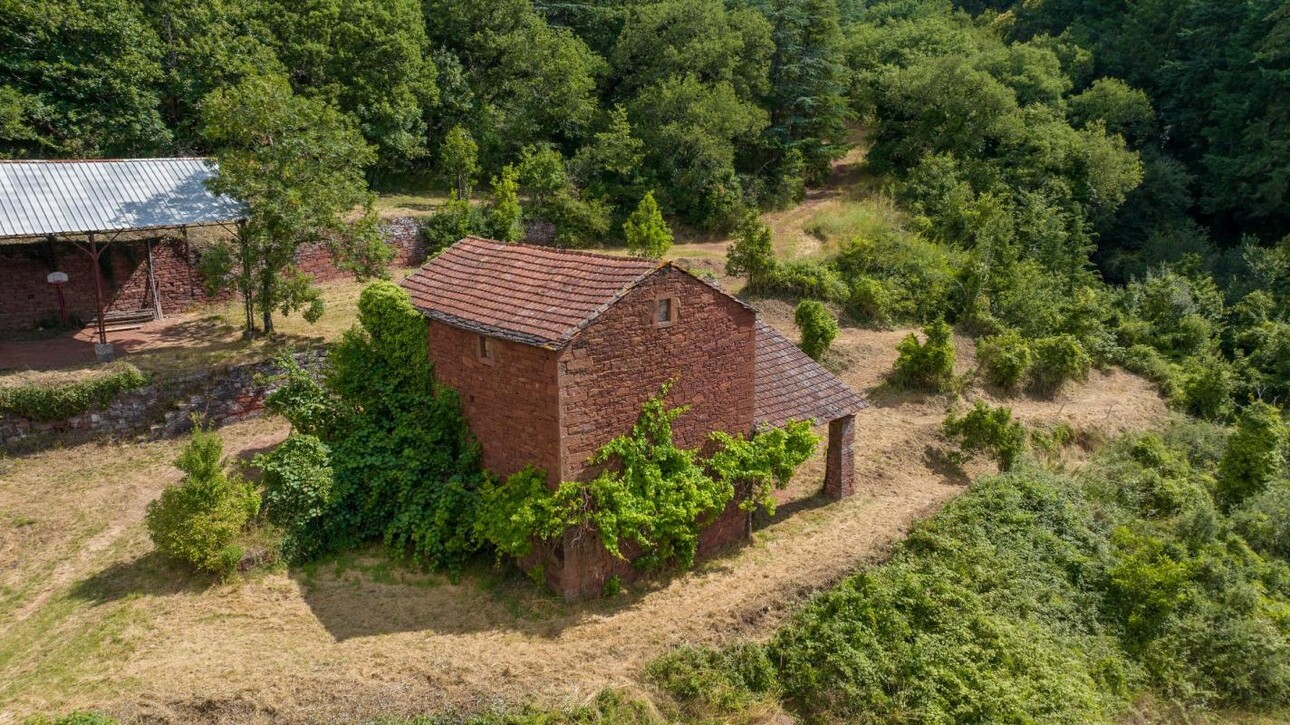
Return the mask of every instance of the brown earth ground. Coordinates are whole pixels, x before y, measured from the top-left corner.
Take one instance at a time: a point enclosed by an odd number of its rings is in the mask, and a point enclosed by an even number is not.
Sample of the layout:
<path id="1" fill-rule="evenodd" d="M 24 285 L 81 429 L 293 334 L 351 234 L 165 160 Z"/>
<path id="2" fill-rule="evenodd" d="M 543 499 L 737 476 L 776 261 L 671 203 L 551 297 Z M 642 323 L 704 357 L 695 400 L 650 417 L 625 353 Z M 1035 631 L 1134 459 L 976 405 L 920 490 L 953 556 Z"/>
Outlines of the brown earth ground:
<path id="1" fill-rule="evenodd" d="M 904 332 L 845 328 L 829 363 L 873 404 L 857 420 L 857 496 L 832 504 L 817 495 L 823 468 L 819 455 L 794 480 L 774 521 L 759 521 L 751 542 L 686 573 L 640 585 L 609 599 L 570 605 L 549 597 L 512 572 L 479 565 L 458 583 L 398 568 L 378 552 L 219 585 L 191 576 L 155 555 L 142 522 L 147 503 L 179 475 L 171 464 L 181 441 L 125 445 L 89 444 L 0 462 L 0 724 L 34 713 L 93 707 L 132 720 L 175 722 L 324 722 L 529 702 L 551 705 L 582 704 L 607 685 L 642 690 L 642 666 L 674 645 L 767 636 L 799 600 L 878 558 L 916 522 L 965 489 L 968 477 L 988 470 L 977 463 L 964 472 L 945 463 L 936 431 L 947 409 L 947 398 L 888 392 L 880 388 Z M 1120 371 L 1094 372 L 1087 383 L 1070 387 L 1051 400 L 1009 398 L 1017 416 L 1034 425 L 1064 422 L 1081 431 L 1102 435 L 1152 425 L 1167 413 L 1147 382 Z M 229 453 L 244 458 L 281 440 L 287 426 L 265 418 L 224 428 Z M 791 309 L 785 302 L 761 301 L 767 320 L 792 335 Z M 961 372 L 974 366 L 970 340 L 958 339 Z"/>

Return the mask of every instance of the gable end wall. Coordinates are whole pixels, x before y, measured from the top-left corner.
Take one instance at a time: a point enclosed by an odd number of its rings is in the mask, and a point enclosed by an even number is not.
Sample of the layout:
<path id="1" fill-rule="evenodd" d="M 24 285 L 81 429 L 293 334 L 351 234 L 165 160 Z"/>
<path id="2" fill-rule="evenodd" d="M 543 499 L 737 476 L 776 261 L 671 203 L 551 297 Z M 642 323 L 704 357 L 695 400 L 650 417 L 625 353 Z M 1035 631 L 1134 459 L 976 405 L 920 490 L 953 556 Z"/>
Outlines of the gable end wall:
<path id="1" fill-rule="evenodd" d="M 710 432 L 747 433 L 752 429 L 754 412 L 755 316 L 749 309 L 686 273 L 667 266 L 638 285 L 588 326 L 562 351 L 559 360 L 563 480 L 588 480 L 598 472 L 585 462 L 603 443 L 628 432 L 638 417 L 642 404 L 673 376 L 677 382 L 666 400 L 670 406 L 689 405 L 691 409 L 673 425 L 677 443 L 685 447 L 703 447 Z M 567 600 L 599 596 L 606 580 L 617 575 L 626 584 L 641 575 L 629 563 L 613 558 L 588 531 L 572 530 L 567 533 L 557 565 L 560 575 L 548 579 Z M 750 531 L 750 518 L 735 501 L 701 532 L 699 551 L 701 557 L 747 537 Z M 657 298 L 676 297 L 679 308 L 677 322 L 666 328 L 653 325 Z"/>

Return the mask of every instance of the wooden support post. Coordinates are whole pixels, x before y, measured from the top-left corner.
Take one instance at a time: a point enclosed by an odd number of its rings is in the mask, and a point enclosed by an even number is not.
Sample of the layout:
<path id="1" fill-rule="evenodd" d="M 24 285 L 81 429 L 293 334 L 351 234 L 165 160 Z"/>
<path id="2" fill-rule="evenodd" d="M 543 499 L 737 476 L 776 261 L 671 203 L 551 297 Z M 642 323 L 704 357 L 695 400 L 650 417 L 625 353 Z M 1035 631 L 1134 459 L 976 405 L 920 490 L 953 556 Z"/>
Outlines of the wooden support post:
<path id="1" fill-rule="evenodd" d="M 97 245 L 94 233 L 91 232 L 87 234 L 94 273 L 98 336 L 100 345 L 107 345 L 105 323 L 105 315 L 102 286 L 100 262 L 101 251 Z"/>
<path id="2" fill-rule="evenodd" d="M 152 245 L 152 238 L 146 240 L 148 272 L 149 291 L 152 298 L 155 319 L 161 320 L 164 319 L 164 315 L 158 294 L 158 290 L 154 268 L 154 261 Z"/>

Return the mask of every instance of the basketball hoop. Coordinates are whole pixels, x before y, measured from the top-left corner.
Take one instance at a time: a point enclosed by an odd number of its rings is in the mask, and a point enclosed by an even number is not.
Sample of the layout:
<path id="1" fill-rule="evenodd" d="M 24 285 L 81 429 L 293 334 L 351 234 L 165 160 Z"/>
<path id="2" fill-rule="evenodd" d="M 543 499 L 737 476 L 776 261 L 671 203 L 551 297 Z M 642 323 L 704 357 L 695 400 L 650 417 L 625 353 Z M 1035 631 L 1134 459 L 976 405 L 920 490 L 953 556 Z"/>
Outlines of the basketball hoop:
<path id="1" fill-rule="evenodd" d="M 67 325 L 67 318 L 64 295 L 61 286 L 69 281 L 69 276 L 64 272 L 58 270 L 47 275 L 47 282 L 55 286 L 57 291 L 60 308 L 60 323 L 65 326 Z"/>

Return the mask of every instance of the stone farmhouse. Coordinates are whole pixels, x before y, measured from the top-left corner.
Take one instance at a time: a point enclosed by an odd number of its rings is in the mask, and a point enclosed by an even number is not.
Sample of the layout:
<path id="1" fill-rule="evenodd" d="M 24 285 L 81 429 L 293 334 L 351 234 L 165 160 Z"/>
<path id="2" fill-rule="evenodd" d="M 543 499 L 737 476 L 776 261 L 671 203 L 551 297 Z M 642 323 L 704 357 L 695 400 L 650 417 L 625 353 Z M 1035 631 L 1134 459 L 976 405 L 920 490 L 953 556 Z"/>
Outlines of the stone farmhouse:
<path id="1" fill-rule="evenodd" d="M 710 431 L 749 435 L 759 427 L 809 419 L 829 427 L 825 493 L 836 500 L 853 492 L 853 416 L 866 406 L 862 398 L 764 322 L 743 302 L 677 264 L 468 238 L 455 243 L 403 282 L 415 305 L 429 320 L 429 353 L 440 381 L 458 390 L 465 413 L 482 448 L 484 466 L 503 477 L 532 464 L 547 470 L 549 485 L 595 477 L 586 460 L 607 441 L 630 430 L 644 402 L 669 379 L 677 380 L 667 402 L 691 407 L 673 428 L 679 446 L 704 446 Z M 549 586 L 569 599 L 597 596 L 612 575 L 629 583 L 638 572 L 604 550 L 595 536 L 571 530 L 544 560 L 520 563 L 544 566 Z M 700 556 L 750 536 L 752 518 L 734 502 L 702 532 Z"/>

